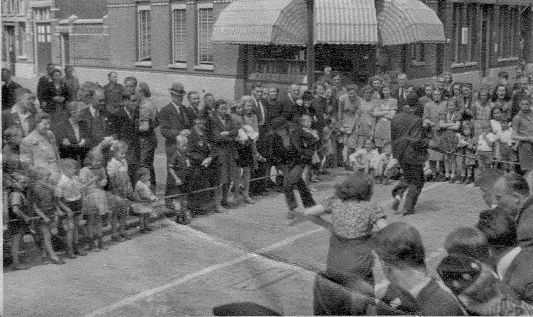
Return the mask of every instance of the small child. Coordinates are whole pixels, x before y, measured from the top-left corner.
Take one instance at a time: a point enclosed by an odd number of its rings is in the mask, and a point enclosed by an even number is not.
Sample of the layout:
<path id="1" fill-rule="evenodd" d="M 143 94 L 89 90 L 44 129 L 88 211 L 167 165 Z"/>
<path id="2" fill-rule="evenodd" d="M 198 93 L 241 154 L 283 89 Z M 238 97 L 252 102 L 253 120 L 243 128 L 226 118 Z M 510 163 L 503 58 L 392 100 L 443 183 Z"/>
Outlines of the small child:
<path id="1" fill-rule="evenodd" d="M 493 146 L 497 139 L 497 136 L 491 132 L 492 130 L 491 126 L 489 122 L 482 122 L 482 132 L 479 136 L 477 142 L 477 149 L 476 156 L 478 160 L 478 172 L 475 174 L 479 175 L 487 169 L 491 167 L 492 160 L 493 156 Z"/>
<path id="2" fill-rule="evenodd" d="M 398 161 L 392 157 L 391 150 L 391 146 L 389 142 L 384 143 L 383 153 L 380 154 L 377 162 L 377 166 L 375 167 L 376 173 L 376 183 L 381 184 L 388 185 L 390 182 L 390 180 L 394 173 L 395 166 L 398 165 Z"/>
<path id="3" fill-rule="evenodd" d="M 102 164 L 104 158 L 102 153 L 96 148 L 88 153 L 85 160 L 85 166 L 80 171 L 79 177 L 80 181 L 84 187 L 84 194 L 82 198 L 82 207 L 83 213 L 87 218 L 87 226 L 88 236 L 90 241 L 88 250 L 93 250 L 97 252 L 101 250 L 107 250 L 107 246 L 103 242 L 102 216 L 107 215 L 110 211 L 107 196 L 104 188 L 107 184 L 107 177 Z"/>
<path id="4" fill-rule="evenodd" d="M 457 110 L 457 106 L 455 100 L 451 100 L 446 103 L 447 108 L 441 119 L 439 124 L 440 128 L 445 130 L 441 134 L 441 139 L 439 143 L 439 149 L 444 152 L 444 161 L 445 177 L 450 183 L 454 183 L 456 180 L 457 167 L 456 162 L 457 159 L 455 154 L 458 142 L 457 133 L 461 124 L 461 112 Z"/>
<path id="5" fill-rule="evenodd" d="M 67 256 L 71 258 L 75 258 L 77 254 L 83 256 L 87 254 L 83 249 L 79 247 L 79 227 L 82 216 L 82 185 L 77 174 L 78 174 L 78 164 L 76 160 L 72 159 L 65 159 L 61 161 L 62 170 L 62 174 L 56 186 L 56 195 L 60 201 L 64 204 L 67 209 L 67 216 L 62 220 L 62 224 L 67 234 Z"/>
<path id="6" fill-rule="evenodd" d="M 150 207 L 154 207 L 154 205 L 158 200 L 157 196 L 154 194 L 150 188 L 151 184 L 150 182 L 151 178 L 150 174 L 150 170 L 144 167 L 140 167 L 137 172 L 137 178 L 138 180 L 135 186 L 135 193 L 139 198 L 141 203 L 146 203 L 150 204 Z M 139 232 L 144 233 L 148 232 L 152 230 L 148 225 L 150 216 L 155 216 L 155 214 L 151 208 L 146 207 L 144 208 L 133 208 L 134 212 L 139 215 L 140 226 L 141 228 Z"/>
<path id="7" fill-rule="evenodd" d="M 354 172 L 363 172 L 373 176 L 375 172 L 376 163 L 379 159 L 379 155 L 378 151 L 374 149 L 374 144 L 371 138 L 365 141 L 365 148 L 361 149 L 350 155 L 349 161 L 353 168 Z"/>
<path id="8" fill-rule="evenodd" d="M 328 229 L 331 233 L 326 272 L 332 279 L 346 282 L 356 286 L 361 280 L 367 283 L 372 283 L 372 259 L 370 241 L 370 235 L 373 230 L 378 230 L 386 226 L 386 216 L 381 207 L 371 201 L 373 194 L 373 180 L 370 175 L 361 173 L 350 174 L 342 183 L 335 186 L 335 195 L 320 204 L 295 213 L 299 216 L 294 223 L 298 222 L 304 218 Z M 325 214 L 331 214 L 331 222 L 321 218 Z"/>
<path id="9" fill-rule="evenodd" d="M 63 212 L 60 208 L 57 198 L 55 196 L 55 190 L 54 186 L 57 177 L 53 176 L 51 172 L 47 169 L 42 167 L 38 167 L 34 169 L 34 173 L 28 193 L 28 199 L 31 204 L 33 211 L 33 216 L 40 218 L 36 221 L 36 225 L 42 235 L 44 247 L 43 255 L 48 254 L 48 256 L 53 263 L 60 265 L 65 263 L 55 252 L 52 245 L 52 231 L 57 228 L 57 216 L 63 216 Z"/>
<path id="10" fill-rule="evenodd" d="M 458 139 L 457 148 L 457 154 L 458 154 L 456 158 L 457 170 L 461 177 L 461 184 L 469 184 L 473 182 L 473 172 L 475 165 L 475 152 L 476 148 L 475 141 L 473 138 L 473 133 L 471 128 L 468 123 L 463 123 L 461 130 L 461 132 L 457 134 Z"/>
<path id="11" fill-rule="evenodd" d="M 112 231 L 112 241 L 121 242 L 129 238 L 126 232 L 126 220 L 130 207 L 131 201 L 136 201 L 129 174 L 128 164 L 125 159 L 128 148 L 128 145 L 122 141 L 114 141 L 110 149 L 112 156 L 111 160 L 108 162 L 106 170 L 109 178 L 110 192 L 108 196 L 110 203 L 113 207 L 113 211 L 111 219 Z"/>
<path id="12" fill-rule="evenodd" d="M 9 187 L 9 193 L 7 202 L 9 214 L 9 222 L 7 223 L 8 233 L 11 237 L 11 254 L 14 270 L 25 270 L 31 268 L 28 266 L 20 263 L 19 258 L 20 245 L 24 234 L 29 231 L 29 224 L 30 220 L 29 215 L 29 206 L 26 194 L 28 183 L 28 177 L 20 170 L 11 172 L 13 182 Z"/>
<path id="13" fill-rule="evenodd" d="M 186 225 L 190 224 L 192 217 L 187 205 L 187 194 L 189 191 L 188 185 L 192 171 L 190 162 L 186 155 L 188 141 L 185 136 L 180 135 L 176 137 L 176 151 L 167 163 L 169 171 L 169 177 L 167 181 L 167 193 L 170 195 L 180 195 L 172 198 L 172 205 L 177 215 L 175 222 Z"/>

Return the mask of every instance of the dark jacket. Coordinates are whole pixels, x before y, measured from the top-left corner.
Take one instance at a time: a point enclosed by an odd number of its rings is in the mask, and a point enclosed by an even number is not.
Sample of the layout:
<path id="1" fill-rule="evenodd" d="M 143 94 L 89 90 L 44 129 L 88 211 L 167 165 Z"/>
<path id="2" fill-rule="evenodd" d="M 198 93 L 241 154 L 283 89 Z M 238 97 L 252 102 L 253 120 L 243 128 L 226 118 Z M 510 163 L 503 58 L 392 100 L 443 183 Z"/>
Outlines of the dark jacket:
<path id="1" fill-rule="evenodd" d="M 105 98 L 106 102 L 106 110 L 109 111 L 114 111 L 110 108 L 114 108 L 122 105 L 122 96 L 124 88 L 124 86 L 118 83 L 117 84 L 113 84 L 110 82 L 103 87 L 104 89 Z"/>
<path id="2" fill-rule="evenodd" d="M 402 112 L 393 117 L 391 124 L 391 141 L 393 157 L 397 159 L 400 163 L 409 164 L 424 164 L 428 157 L 428 153 L 427 150 L 429 142 L 429 135 L 424 127 L 422 118 L 407 112 Z"/>
<path id="3" fill-rule="evenodd" d="M 71 101 L 71 97 L 70 90 L 66 83 L 62 80 L 57 90 L 53 82 L 47 81 L 43 81 L 43 84 L 39 99 L 41 103 L 41 108 L 44 112 L 51 113 L 61 109 L 65 104 Z M 64 103 L 57 103 L 52 99 L 57 96 L 64 97 L 65 99 Z"/>
<path id="4" fill-rule="evenodd" d="M 126 156 L 126 160 L 130 166 L 133 166 L 140 161 L 140 148 L 139 125 L 138 111 L 133 111 L 131 120 L 123 107 L 115 114 L 111 116 L 111 133 L 116 136 L 118 140 L 122 140 L 128 144 L 128 150 Z"/>
<path id="5" fill-rule="evenodd" d="M 217 152 L 215 147 L 211 143 L 206 133 L 200 134 L 194 129 L 192 129 L 191 134 L 188 139 L 188 156 L 193 166 L 199 166 L 203 161 L 209 157 L 213 159 L 212 165 L 217 157 Z"/>
<path id="6" fill-rule="evenodd" d="M 88 108 L 83 109 L 80 115 L 80 121 L 84 122 L 84 123 L 87 128 L 89 133 L 88 146 L 92 148 L 98 145 L 104 138 L 112 135 L 113 133 L 110 126 L 112 123 L 111 119 L 111 115 L 104 110 L 100 110 L 100 116 L 97 118 L 93 117 L 90 111 L 90 107 L 86 107 Z"/>
<path id="7" fill-rule="evenodd" d="M 60 158 L 71 158 L 76 160 L 84 158 L 85 154 L 91 149 L 88 145 L 90 134 L 89 130 L 87 126 L 86 122 L 78 122 L 79 132 L 79 140 L 76 136 L 73 127 L 67 118 L 52 126 L 52 131 L 54 132 L 59 150 Z M 70 144 L 68 145 L 63 144 L 64 139 L 69 140 Z M 78 144 L 85 138 L 85 143 L 82 147 Z"/>
<path id="8" fill-rule="evenodd" d="M 11 82 L 2 86 L 2 109 L 3 111 L 11 108 L 16 102 L 16 93 L 15 95 L 16 90 L 22 87 L 22 86 L 17 83 L 13 81 L 11 81 Z"/>
<path id="9" fill-rule="evenodd" d="M 27 134 L 24 134 L 24 132 L 21 125 L 19 117 L 17 113 L 11 113 L 11 110 L 6 110 L 2 112 L 2 131 L 13 125 L 17 126 L 23 131 L 24 137 L 28 134 L 34 129 L 35 125 L 35 117 L 34 115 L 30 115 L 29 120 L 29 130 Z"/>
<path id="10" fill-rule="evenodd" d="M 165 138 L 165 144 L 168 157 L 173 152 L 172 148 L 176 143 L 176 138 L 182 130 L 191 129 L 193 125 L 193 121 L 192 118 L 189 118 L 189 112 L 184 105 L 179 106 L 180 111 L 179 114 L 173 103 L 169 103 L 169 104 L 162 108 L 158 115 L 158 119 L 160 126 L 162 136 Z"/>
<path id="11" fill-rule="evenodd" d="M 289 146 L 285 147 L 283 140 L 280 136 L 274 133 L 272 140 L 272 158 L 275 165 L 291 165 L 311 164 L 312 158 L 315 151 L 317 142 L 312 136 L 305 132 L 299 127 L 288 132 L 290 141 Z"/>

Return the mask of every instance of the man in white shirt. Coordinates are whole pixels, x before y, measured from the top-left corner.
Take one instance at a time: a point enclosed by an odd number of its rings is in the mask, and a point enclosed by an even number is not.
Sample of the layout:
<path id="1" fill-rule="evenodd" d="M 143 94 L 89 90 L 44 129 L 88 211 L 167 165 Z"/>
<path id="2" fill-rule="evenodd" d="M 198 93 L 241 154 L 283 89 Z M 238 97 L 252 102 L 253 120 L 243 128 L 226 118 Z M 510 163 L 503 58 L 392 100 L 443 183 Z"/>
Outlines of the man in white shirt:
<path id="1" fill-rule="evenodd" d="M 23 136 L 27 136 L 34 128 L 34 116 L 36 112 L 35 103 L 36 97 L 34 93 L 30 90 L 26 88 L 19 88 L 16 92 L 16 104 L 10 109 L 6 110 L 2 112 L 2 131 L 12 125 L 16 125 L 20 127 L 23 132 Z"/>

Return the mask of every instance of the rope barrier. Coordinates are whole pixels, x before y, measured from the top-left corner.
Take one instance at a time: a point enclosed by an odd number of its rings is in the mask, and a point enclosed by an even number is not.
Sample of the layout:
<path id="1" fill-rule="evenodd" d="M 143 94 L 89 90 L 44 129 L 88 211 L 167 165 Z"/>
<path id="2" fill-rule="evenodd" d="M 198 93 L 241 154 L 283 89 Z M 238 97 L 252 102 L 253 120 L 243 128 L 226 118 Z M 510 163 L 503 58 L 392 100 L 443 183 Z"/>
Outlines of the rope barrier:
<path id="1" fill-rule="evenodd" d="M 479 160 L 476 156 L 472 156 L 461 154 L 456 153 L 448 151 L 444 151 L 439 149 L 432 148 L 430 149 L 447 155 L 449 155 L 458 156 L 475 160 L 475 161 L 479 161 Z M 520 165 L 520 163 L 518 162 L 508 161 L 494 160 L 495 159 L 491 160 L 491 163 L 500 163 L 505 164 Z"/>

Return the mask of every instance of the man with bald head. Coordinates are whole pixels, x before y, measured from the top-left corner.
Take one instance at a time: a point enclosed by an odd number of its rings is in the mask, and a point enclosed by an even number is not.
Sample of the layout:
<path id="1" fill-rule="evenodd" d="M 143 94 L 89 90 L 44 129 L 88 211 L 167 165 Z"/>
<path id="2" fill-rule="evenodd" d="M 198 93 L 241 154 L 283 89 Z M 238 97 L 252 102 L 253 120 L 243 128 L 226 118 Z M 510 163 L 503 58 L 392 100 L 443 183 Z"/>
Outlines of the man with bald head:
<path id="1" fill-rule="evenodd" d="M 505 275 L 500 278 L 516 292 L 520 299 L 531 304 L 533 303 L 533 264 L 533 198 L 530 194 L 530 189 L 525 179 L 521 176 L 517 174 L 506 174 L 498 179 L 494 185 L 492 191 L 494 205 L 499 207 L 505 210 L 516 220 L 518 245 L 520 248 L 519 253 L 515 254 L 513 258 L 506 259 L 506 265 Z"/>
<path id="2" fill-rule="evenodd" d="M 87 146 L 91 148 L 96 146 L 107 137 L 111 137 L 110 120 L 110 115 L 106 110 L 106 99 L 104 90 L 100 89 L 96 89 L 91 91 L 92 96 L 91 101 L 88 107 L 82 110 L 79 120 L 85 124 L 88 130 L 89 136 L 88 134 Z"/>

